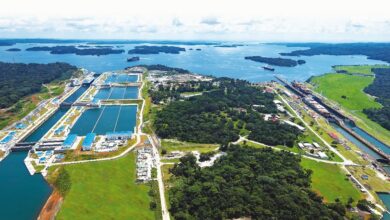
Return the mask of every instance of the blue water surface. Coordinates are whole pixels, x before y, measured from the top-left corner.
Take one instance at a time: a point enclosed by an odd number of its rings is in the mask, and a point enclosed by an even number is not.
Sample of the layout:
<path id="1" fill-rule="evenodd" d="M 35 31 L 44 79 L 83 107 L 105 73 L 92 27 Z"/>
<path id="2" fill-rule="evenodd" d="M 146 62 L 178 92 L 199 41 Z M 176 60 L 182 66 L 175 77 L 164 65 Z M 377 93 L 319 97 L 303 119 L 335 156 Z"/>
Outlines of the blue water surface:
<path id="1" fill-rule="evenodd" d="M 97 56 L 81 56 L 73 54 L 52 54 L 42 51 L 25 51 L 26 48 L 37 46 L 74 45 L 75 44 L 39 44 L 35 43 L 21 44 L 19 43 L 11 47 L 16 47 L 23 50 L 19 52 L 10 52 L 6 51 L 9 47 L 0 47 L 0 61 L 9 62 L 38 63 L 46 63 L 62 61 L 100 73 L 106 71 L 119 70 L 129 66 L 140 64 L 162 64 L 174 67 L 184 68 L 196 73 L 218 76 L 225 76 L 253 81 L 268 81 L 273 79 L 274 73 L 263 69 L 264 64 L 244 59 L 245 56 L 252 56 L 259 55 L 269 57 L 280 57 L 279 53 L 284 52 L 288 52 L 302 48 L 287 47 L 282 45 L 262 44 L 250 44 L 246 46 L 231 48 L 225 48 L 215 47 L 211 45 L 199 45 L 195 46 L 181 45 L 174 45 L 186 48 L 187 51 L 176 54 L 166 54 L 140 55 L 140 61 L 128 63 L 126 59 L 130 56 L 126 53 Z M 306 80 L 311 76 L 325 73 L 331 71 L 333 65 L 360 64 L 381 64 L 385 63 L 381 61 L 370 60 L 365 56 L 341 56 L 319 55 L 309 57 L 305 56 L 297 57 L 286 57 L 288 58 L 305 60 L 306 64 L 301 65 L 294 67 L 276 67 L 276 73 L 281 74 L 288 80 Z M 127 51 L 141 44 L 129 44 L 125 45 L 120 45 Z M 198 47 L 201 51 L 188 49 Z"/>

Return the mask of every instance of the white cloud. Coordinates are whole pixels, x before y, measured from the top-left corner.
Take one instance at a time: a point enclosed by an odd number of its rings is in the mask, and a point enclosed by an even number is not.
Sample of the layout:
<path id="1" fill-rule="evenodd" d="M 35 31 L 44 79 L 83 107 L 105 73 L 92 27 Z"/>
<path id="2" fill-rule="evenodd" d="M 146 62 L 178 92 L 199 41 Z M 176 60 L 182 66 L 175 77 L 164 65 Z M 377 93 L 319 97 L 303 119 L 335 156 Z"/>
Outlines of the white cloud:
<path id="1" fill-rule="evenodd" d="M 201 21 L 202 24 L 211 25 L 216 25 L 220 24 L 220 23 L 216 17 L 205 17 L 207 18 L 203 18 Z"/>
<path id="2" fill-rule="evenodd" d="M 339 41 L 346 40 L 363 41 L 373 40 L 390 41 L 390 15 L 387 11 L 389 4 L 387 0 L 374 0 L 370 1 L 356 0 L 329 0 L 325 1 L 299 0 L 292 1 L 276 0 L 247 0 L 235 1 L 215 0 L 211 1 L 207 0 L 188 1 L 176 0 L 155 1 L 151 0 L 136 1 L 122 0 L 99 1 L 91 0 L 34 0 L 3 0 L 0 9 L 0 37 L 49 37 L 72 38 L 120 38 L 143 39 L 147 38 L 160 39 L 192 39 L 277 41 L 281 40 L 296 41 L 304 40 L 319 41 Z"/>
<path id="3" fill-rule="evenodd" d="M 183 26 L 183 24 L 178 18 L 174 18 L 172 21 L 172 25 L 178 27 Z"/>

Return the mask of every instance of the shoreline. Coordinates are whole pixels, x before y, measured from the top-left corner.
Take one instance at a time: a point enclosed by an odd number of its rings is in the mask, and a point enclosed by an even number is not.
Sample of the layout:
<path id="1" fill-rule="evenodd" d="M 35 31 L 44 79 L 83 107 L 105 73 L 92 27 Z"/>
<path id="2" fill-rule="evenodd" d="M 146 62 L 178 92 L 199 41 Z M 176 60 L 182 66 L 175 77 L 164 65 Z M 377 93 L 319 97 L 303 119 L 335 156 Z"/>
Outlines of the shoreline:
<path id="1" fill-rule="evenodd" d="M 40 212 L 37 218 L 39 220 L 54 220 L 63 202 L 63 198 L 58 191 L 59 190 L 56 190 L 54 186 L 50 185 L 53 190 L 49 197 L 40 211 Z M 46 177 L 45 180 L 47 182 Z"/>
<path id="2" fill-rule="evenodd" d="M 137 105 L 137 112 L 136 121 L 138 122 L 135 127 L 136 131 L 136 143 L 130 146 L 124 151 L 118 155 L 110 157 L 105 158 L 101 158 L 93 160 L 83 161 L 71 161 L 67 164 L 75 164 L 85 162 L 103 161 L 107 160 L 116 159 L 121 157 L 125 155 L 129 152 L 133 150 L 139 143 L 141 139 L 140 134 L 142 129 L 144 109 L 145 101 L 143 96 L 142 98 L 142 90 L 145 83 L 142 78 L 143 73 L 139 74 L 131 74 L 134 75 L 138 75 L 137 83 L 140 83 L 140 86 L 138 88 L 138 98 L 131 101 L 141 101 L 141 103 L 118 104 L 121 105 Z M 41 209 L 37 219 L 40 220 L 44 220 L 48 219 L 50 220 L 54 220 L 58 212 L 61 208 L 64 198 L 59 192 L 54 185 L 49 183 L 47 175 L 39 174 L 43 176 L 45 181 L 49 184 L 52 189 L 52 192 Z M 56 164 L 54 166 L 62 166 L 65 164 Z M 83 95 L 78 98 L 82 99 Z"/>

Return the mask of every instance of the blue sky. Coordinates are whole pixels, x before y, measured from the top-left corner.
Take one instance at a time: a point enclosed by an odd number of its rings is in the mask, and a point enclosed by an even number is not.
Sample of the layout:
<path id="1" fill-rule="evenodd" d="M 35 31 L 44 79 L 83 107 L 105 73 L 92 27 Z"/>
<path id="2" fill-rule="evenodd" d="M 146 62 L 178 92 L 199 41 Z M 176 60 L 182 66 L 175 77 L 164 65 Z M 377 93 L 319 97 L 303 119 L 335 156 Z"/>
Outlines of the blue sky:
<path id="1" fill-rule="evenodd" d="M 223 0 L 199 0 L 195 1 L 183 0 L 144 0 L 140 1 L 118 0 L 101 1 L 91 0 L 2 0 L 0 11 L 0 37 L 5 38 L 83 38 L 106 39 L 161 39 L 184 40 L 204 40 L 271 41 L 390 41 L 390 14 L 387 10 L 390 5 L 386 0 L 373 0 L 369 1 L 355 0 L 328 0 L 324 1 L 312 0 L 241 0 L 237 1 Z"/>

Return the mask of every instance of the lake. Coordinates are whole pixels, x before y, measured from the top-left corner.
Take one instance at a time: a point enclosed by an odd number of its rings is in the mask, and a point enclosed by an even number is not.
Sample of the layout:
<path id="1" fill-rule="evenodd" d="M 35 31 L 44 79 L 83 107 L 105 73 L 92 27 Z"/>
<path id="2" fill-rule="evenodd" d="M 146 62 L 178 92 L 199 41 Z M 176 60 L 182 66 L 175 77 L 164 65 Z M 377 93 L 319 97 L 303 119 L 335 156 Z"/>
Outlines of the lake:
<path id="1" fill-rule="evenodd" d="M 176 54 L 166 54 L 140 55 L 140 61 L 136 62 L 127 62 L 127 58 L 133 56 L 126 53 L 98 56 L 82 56 L 71 54 L 52 54 L 42 51 L 37 52 L 33 51 L 25 51 L 26 48 L 37 46 L 76 45 L 78 44 L 45 44 L 30 43 L 26 44 L 19 44 L 9 47 L 0 47 L 0 61 L 9 62 L 37 63 L 62 62 L 66 62 L 99 73 L 114 70 L 119 70 L 129 66 L 140 64 L 163 64 L 169 66 L 187 69 L 193 72 L 198 73 L 217 76 L 224 76 L 248 80 L 254 82 L 274 80 L 274 73 L 263 69 L 264 64 L 244 59 L 245 56 L 252 56 L 259 55 L 269 57 L 278 57 L 280 52 L 289 52 L 293 50 L 302 48 L 287 47 L 282 45 L 260 44 L 253 44 L 232 48 L 225 48 L 215 47 L 211 45 L 198 45 L 194 46 L 182 45 L 176 45 L 187 49 L 187 51 Z M 295 57 L 286 57 L 288 58 L 305 60 L 306 64 L 301 65 L 294 67 L 275 67 L 275 72 L 282 75 L 289 80 L 306 80 L 311 76 L 325 73 L 331 71 L 332 65 L 375 64 L 381 64 L 385 63 L 381 61 L 370 60 L 363 56 L 338 56 L 321 55 L 308 57 L 304 56 L 299 58 Z M 141 44 L 127 44 L 117 46 L 127 51 Z M 23 49 L 19 52 L 8 52 L 6 49 L 13 47 Z M 197 48 L 201 49 L 201 51 L 195 50 Z"/>

